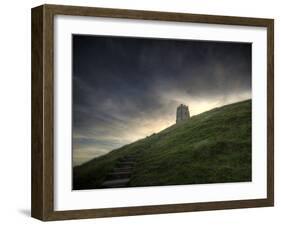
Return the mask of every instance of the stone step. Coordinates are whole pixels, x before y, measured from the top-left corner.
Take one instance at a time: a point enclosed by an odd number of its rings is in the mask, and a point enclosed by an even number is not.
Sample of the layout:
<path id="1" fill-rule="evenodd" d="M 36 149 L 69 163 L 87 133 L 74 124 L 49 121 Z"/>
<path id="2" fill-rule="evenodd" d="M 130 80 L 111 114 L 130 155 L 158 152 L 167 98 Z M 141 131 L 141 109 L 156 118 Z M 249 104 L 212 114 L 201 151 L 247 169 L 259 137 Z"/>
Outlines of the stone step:
<path id="1" fill-rule="evenodd" d="M 140 152 L 134 152 L 136 153 L 132 153 L 125 156 L 123 157 L 132 157 L 130 156 L 135 157 L 136 157 L 140 155 L 142 153 Z"/>
<path id="2" fill-rule="evenodd" d="M 136 159 L 139 157 L 137 156 L 126 156 L 120 159 L 124 160 L 123 159 L 125 160 Z"/>
<path id="3" fill-rule="evenodd" d="M 121 163 L 121 161 L 117 163 L 117 166 L 121 167 L 122 165 L 123 167 L 127 166 L 130 167 L 128 166 L 133 166 L 137 163 L 136 162 L 130 161 L 122 161 Z"/>
<path id="4" fill-rule="evenodd" d="M 113 172 L 108 174 L 107 177 L 107 179 L 112 179 L 110 180 L 115 179 L 120 179 L 129 178 L 131 176 L 131 172 L 129 171 L 125 171 L 121 172 L 123 171 L 120 172 L 116 171 L 118 172 Z"/>
<path id="5" fill-rule="evenodd" d="M 133 167 L 129 166 L 120 166 L 115 168 L 114 168 L 112 172 L 131 172 L 133 169 Z"/>
<path id="6" fill-rule="evenodd" d="M 108 180 L 103 183 L 102 186 L 103 187 L 111 188 L 122 187 L 126 187 L 130 180 L 130 178 L 124 178 L 122 179 Z"/>
<path id="7" fill-rule="evenodd" d="M 122 158 L 118 161 L 134 161 L 138 158 L 134 157 L 125 157 L 123 158 Z"/>
<path id="8" fill-rule="evenodd" d="M 136 160 L 126 159 L 121 159 L 117 162 L 118 164 L 123 163 L 136 163 Z"/>

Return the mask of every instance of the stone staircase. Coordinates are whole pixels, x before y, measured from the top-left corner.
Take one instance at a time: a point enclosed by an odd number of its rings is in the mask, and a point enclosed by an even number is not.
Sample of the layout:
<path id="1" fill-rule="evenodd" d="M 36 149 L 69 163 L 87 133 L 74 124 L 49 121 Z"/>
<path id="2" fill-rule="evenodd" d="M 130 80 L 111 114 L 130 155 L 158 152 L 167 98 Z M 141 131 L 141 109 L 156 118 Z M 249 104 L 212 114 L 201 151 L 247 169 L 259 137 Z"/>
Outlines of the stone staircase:
<path id="1" fill-rule="evenodd" d="M 107 174 L 105 181 L 102 183 L 102 187 L 105 188 L 114 188 L 127 187 L 130 181 L 130 178 L 135 166 L 137 162 L 137 159 L 139 155 L 139 152 L 135 152 L 137 153 L 127 155 L 119 159 L 115 167 L 111 172 Z"/>

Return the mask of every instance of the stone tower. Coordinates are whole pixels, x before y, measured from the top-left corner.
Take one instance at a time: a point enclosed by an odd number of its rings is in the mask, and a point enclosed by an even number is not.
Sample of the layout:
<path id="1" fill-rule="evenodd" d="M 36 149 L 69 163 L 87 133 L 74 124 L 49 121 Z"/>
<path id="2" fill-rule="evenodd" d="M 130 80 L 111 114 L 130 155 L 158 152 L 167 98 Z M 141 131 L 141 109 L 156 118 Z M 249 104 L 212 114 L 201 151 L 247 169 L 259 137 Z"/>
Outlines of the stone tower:
<path id="1" fill-rule="evenodd" d="M 188 120 L 190 117 L 188 106 L 181 104 L 177 109 L 176 119 L 176 123 L 178 123 Z"/>

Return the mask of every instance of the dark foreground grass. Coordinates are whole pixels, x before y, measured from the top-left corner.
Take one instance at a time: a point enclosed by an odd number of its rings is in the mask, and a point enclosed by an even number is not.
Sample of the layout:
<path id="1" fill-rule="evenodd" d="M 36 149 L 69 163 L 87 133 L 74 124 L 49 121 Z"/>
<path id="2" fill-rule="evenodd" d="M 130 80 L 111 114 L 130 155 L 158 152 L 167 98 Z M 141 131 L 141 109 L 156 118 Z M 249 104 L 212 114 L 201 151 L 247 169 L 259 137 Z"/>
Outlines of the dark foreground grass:
<path id="1" fill-rule="evenodd" d="M 80 166 L 74 167 L 73 172 L 73 189 L 88 189 L 99 188 L 105 179 L 107 173 L 111 171 L 119 158 L 128 154 L 141 150 L 141 154 L 138 161 L 131 178 L 129 186 L 153 186 L 170 185 L 211 183 L 240 182 L 251 181 L 251 100 L 241 102 L 220 107 L 193 117 L 185 123 L 174 125 L 156 134 L 113 151 L 108 154 L 90 161 Z"/>

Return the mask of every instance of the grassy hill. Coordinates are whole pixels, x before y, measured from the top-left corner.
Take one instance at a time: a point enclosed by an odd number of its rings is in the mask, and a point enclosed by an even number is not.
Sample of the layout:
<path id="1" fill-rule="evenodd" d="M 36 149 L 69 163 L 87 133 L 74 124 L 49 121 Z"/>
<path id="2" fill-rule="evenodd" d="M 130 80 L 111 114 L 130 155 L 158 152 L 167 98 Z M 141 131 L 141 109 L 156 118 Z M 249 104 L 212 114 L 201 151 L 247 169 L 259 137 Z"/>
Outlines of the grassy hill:
<path id="1" fill-rule="evenodd" d="M 80 166 L 74 167 L 73 172 L 73 189 L 85 189 L 100 188 L 108 173 L 115 167 L 118 160 L 124 156 L 136 152 L 140 152 L 137 164 L 134 169 L 128 186 L 141 186 L 189 184 L 211 183 L 234 182 L 251 181 L 251 100 L 245 101 L 216 108 L 198 115 L 191 117 L 191 119 L 183 123 L 174 125 L 154 135 L 124 146 L 98 158 L 92 160 Z"/>

